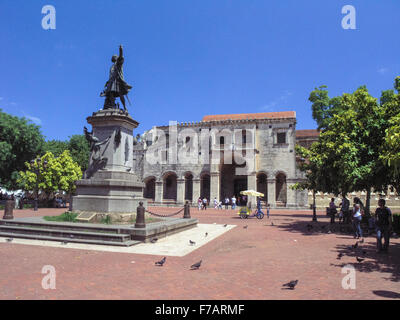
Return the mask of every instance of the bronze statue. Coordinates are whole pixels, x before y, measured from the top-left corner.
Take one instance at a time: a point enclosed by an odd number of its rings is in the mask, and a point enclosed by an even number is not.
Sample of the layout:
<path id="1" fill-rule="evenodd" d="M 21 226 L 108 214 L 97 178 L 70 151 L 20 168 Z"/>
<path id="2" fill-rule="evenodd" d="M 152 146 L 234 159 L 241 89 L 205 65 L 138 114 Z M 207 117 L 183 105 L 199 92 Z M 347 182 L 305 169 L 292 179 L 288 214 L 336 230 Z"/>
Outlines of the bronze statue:
<path id="1" fill-rule="evenodd" d="M 115 98 L 119 97 L 121 101 L 125 111 L 127 111 L 125 101 L 125 97 L 128 93 L 132 87 L 124 81 L 123 70 L 123 65 L 124 61 L 122 44 L 119 47 L 119 56 L 115 55 L 112 56 L 112 60 L 113 64 L 110 69 L 109 79 L 106 83 L 103 91 L 99 96 L 106 97 L 103 109 L 115 109 L 120 107 L 115 103 Z"/>
<path id="2" fill-rule="evenodd" d="M 102 141 L 101 141 L 96 137 L 93 134 L 93 132 L 89 132 L 85 126 L 84 128 L 84 132 L 86 139 L 89 143 L 90 151 L 91 152 L 90 157 L 90 165 L 88 169 L 86 170 L 84 178 L 88 179 L 89 178 L 98 170 L 104 167 L 106 164 L 108 160 L 106 157 L 102 157 L 100 153 L 100 146 L 108 142 L 111 137 L 111 136 Z"/>

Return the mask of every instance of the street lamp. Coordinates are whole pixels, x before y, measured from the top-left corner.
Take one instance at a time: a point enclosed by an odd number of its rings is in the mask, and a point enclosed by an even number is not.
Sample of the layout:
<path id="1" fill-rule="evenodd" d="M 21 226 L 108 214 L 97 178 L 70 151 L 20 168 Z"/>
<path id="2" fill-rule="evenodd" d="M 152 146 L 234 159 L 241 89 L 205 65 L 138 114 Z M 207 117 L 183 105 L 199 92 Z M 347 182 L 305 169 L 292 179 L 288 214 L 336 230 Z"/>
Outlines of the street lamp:
<path id="1" fill-rule="evenodd" d="M 312 221 L 317 222 L 316 207 L 316 199 L 315 190 L 313 190 L 313 217 Z"/>
<path id="2" fill-rule="evenodd" d="M 40 173 L 40 168 L 41 158 L 36 158 L 35 160 L 31 160 L 31 166 L 32 170 L 36 175 L 35 193 L 34 206 L 34 211 L 37 211 L 38 209 L 38 191 L 39 193 L 38 183 L 41 172 Z M 43 163 L 43 164 L 44 169 L 47 165 L 47 163 L 46 159 Z"/>

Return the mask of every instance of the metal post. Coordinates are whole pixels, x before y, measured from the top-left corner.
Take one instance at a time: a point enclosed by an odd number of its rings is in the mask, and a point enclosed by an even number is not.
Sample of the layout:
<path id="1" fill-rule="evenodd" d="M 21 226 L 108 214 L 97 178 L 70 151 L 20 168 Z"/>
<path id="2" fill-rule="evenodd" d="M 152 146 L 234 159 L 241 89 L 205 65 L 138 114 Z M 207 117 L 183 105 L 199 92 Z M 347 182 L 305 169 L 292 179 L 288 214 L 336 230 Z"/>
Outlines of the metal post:
<path id="1" fill-rule="evenodd" d="M 317 222 L 316 209 L 316 201 L 315 194 L 315 190 L 313 190 L 313 217 L 312 221 Z"/>
<path id="2" fill-rule="evenodd" d="M 3 219 L 13 219 L 13 210 L 15 205 L 15 201 L 13 200 L 6 200 L 5 209 Z"/>
<path id="3" fill-rule="evenodd" d="M 190 213 L 190 206 L 189 201 L 186 201 L 185 205 L 184 206 L 184 214 L 183 218 L 186 219 L 187 219 L 191 218 Z"/>
<path id="4" fill-rule="evenodd" d="M 145 209 L 143 206 L 143 202 L 139 202 L 139 206 L 137 208 L 137 212 L 136 219 L 135 228 L 144 228 L 146 227 L 145 220 Z"/>
<path id="5" fill-rule="evenodd" d="M 37 169 L 35 170 L 36 176 L 36 183 L 35 190 L 36 188 L 35 192 L 34 207 L 34 211 L 37 211 L 38 209 L 38 173 Z"/>

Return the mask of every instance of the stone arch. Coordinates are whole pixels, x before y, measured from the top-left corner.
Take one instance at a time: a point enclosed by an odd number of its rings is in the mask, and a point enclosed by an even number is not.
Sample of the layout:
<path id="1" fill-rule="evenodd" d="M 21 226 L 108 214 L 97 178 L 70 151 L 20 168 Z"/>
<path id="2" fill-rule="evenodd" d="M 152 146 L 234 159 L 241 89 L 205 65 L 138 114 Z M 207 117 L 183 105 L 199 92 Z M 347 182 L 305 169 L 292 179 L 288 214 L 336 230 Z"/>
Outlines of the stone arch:
<path id="1" fill-rule="evenodd" d="M 268 201 L 268 185 L 267 178 L 268 180 L 268 175 L 267 173 L 263 171 L 259 171 L 256 175 L 257 183 L 257 190 L 255 190 L 264 194 L 264 197 L 261 199 L 267 203 Z"/>
<path id="2" fill-rule="evenodd" d="M 248 177 L 244 173 L 242 169 L 246 168 L 246 159 L 242 156 L 237 153 L 232 152 L 232 159 L 231 163 L 224 163 L 223 157 L 219 166 L 220 176 L 220 199 L 224 199 L 226 197 L 230 198 L 233 196 L 237 198 L 241 198 L 240 192 L 248 188 Z"/>
<path id="3" fill-rule="evenodd" d="M 280 204 L 284 204 L 282 205 L 286 206 L 287 200 L 287 185 L 286 181 L 287 177 L 284 173 L 279 171 L 276 175 L 275 178 L 275 188 L 276 186 L 275 194 L 277 205 Z"/>
<path id="4" fill-rule="evenodd" d="M 200 175 L 200 193 L 202 200 L 204 197 L 207 198 L 210 202 L 210 181 L 211 183 L 210 173 L 208 172 L 202 172 Z"/>
<path id="5" fill-rule="evenodd" d="M 148 176 L 150 177 L 146 177 L 143 181 L 145 185 L 143 193 L 144 198 L 151 199 L 155 200 L 155 186 L 156 178 L 153 176 Z"/>
<path id="6" fill-rule="evenodd" d="M 193 199 L 193 176 L 192 172 L 189 171 L 184 174 L 185 186 L 185 200 L 189 200 L 191 202 Z"/>
<path id="7" fill-rule="evenodd" d="M 172 200 L 176 201 L 177 199 L 177 178 L 178 178 L 176 173 L 172 171 L 169 171 L 163 174 L 163 199 L 168 200 Z"/>

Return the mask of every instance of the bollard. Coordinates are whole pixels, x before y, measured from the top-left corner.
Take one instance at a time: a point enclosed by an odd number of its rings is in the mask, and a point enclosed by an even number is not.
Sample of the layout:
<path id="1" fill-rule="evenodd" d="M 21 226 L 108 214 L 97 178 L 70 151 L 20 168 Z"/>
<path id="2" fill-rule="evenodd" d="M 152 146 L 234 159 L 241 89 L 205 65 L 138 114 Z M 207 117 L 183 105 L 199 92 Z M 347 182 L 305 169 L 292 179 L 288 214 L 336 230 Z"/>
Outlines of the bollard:
<path id="1" fill-rule="evenodd" d="M 13 210 L 15 205 L 15 201 L 13 200 L 6 200 L 5 209 L 3 219 L 13 219 Z"/>
<path id="2" fill-rule="evenodd" d="M 187 218 L 191 218 L 190 213 L 190 206 L 189 201 L 186 201 L 185 205 L 184 206 L 184 214 L 183 218 L 185 219 Z"/>
<path id="3" fill-rule="evenodd" d="M 139 206 L 137 208 L 137 214 L 136 219 L 135 228 L 144 228 L 146 227 L 145 220 L 145 209 L 143 206 L 143 202 L 139 202 Z"/>

